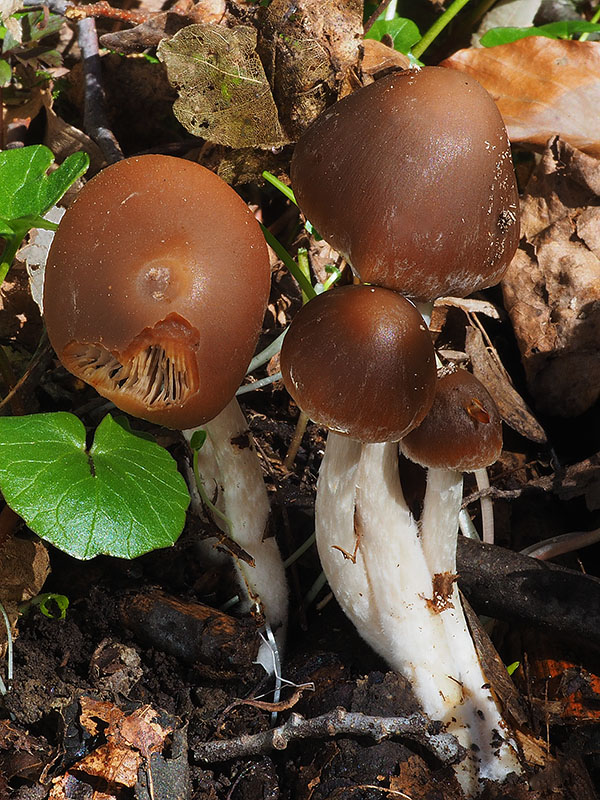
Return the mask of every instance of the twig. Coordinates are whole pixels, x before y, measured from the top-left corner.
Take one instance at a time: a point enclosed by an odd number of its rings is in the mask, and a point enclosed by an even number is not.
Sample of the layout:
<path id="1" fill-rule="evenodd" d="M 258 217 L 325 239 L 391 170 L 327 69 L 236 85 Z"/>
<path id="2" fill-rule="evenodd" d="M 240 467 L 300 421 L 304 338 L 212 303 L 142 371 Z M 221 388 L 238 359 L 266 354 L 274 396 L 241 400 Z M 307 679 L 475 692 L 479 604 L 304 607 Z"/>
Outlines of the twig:
<path id="1" fill-rule="evenodd" d="M 391 1 L 392 0 L 382 0 L 369 18 L 364 25 L 364 33 L 366 34 L 377 20 L 382 13 L 386 10 Z"/>
<path id="2" fill-rule="evenodd" d="M 84 116 L 84 130 L 99 146 L 106 160 L 110 164 L 117 162 L 123 158 L 123 153 L 114 135 L 108 126 L 104 94 L 102 82 L 98 40 L 95 21 L 92 17 L 78 21 L 78 40 L 82 55 L 85 85 Z"/>
<path id="3" fill-rule="evenodd" d="M 133 9 L 114 8 L 107 3 L 102 1 L 91 4 L 85 4 L 74 6 L 68 6 L 65 12 L 65 16 L 69 19 L 74 20 L 80 20 L 86 17 L 102 18 L 107 19 L 114 19 L 134 25 L 141 24 L 148 21 L 151 17 L 151 13 Z"/>
<path id="4" fill-rule="evenodd" d="M 297 714 L 292 714 L 286 723 L 277 728 L 256 734 L 249 734 L 227 741 L 209 741 L 194 750 L 194 756 L 199 762 L 211 763 L 267 753 L 273 750 L 285 750 L 290 743 L 308 738 L 320 739 L 340 735 L 367 736 L 378 742 L 396 736 L 415 741 L 425 746 L 444 764 L 456 763 L 464 757 L 464 750 L 452 735 L 443 732 L 442 723 L 432 723 L 424 715 L 416 713 L 406 717 L 381 717 L 346 711 L 341 707 L 328 713 L 308 720 Z"/>

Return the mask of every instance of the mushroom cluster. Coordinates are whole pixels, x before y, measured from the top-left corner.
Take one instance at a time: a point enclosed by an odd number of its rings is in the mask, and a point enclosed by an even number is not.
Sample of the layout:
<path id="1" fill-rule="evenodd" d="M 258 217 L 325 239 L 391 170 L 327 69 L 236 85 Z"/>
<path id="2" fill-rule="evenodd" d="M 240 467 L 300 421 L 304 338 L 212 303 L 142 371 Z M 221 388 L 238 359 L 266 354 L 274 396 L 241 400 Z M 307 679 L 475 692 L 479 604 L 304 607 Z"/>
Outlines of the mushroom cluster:
<path id="1" fill-rule="evenodd" d="M 499 281 L 518 243 L 518 197 L 505 128 L 494 102 L 477 82 L 451 70 L 433 67 L 392 74 L 338 102 L 320 117 L 298 142 L 292 161 L 292 181 L 299 206 L 323 237 L 348 260 L 357 278 L 371 285 L 336 289 L 309 302 L 293 320 L 281 352 L 282 373 L 289 392 L 314 420 L 330 427 L 318 481 L 315 514 L 317 547 L 329 585 L 360 634 L 392 667 L 408 677 L 423 708 L 433 719 L 441 720 L 465 748 L 466 756 L 456 767 L 456 775 L 467 797 L 477 796 L 486 780 L 501 780 L 521 770 L 515 743 L 494 700 L 467 628 L 456 583 L 456 550 L 463 470 L 475 470 L 496 460 L 501 448 L 500 421 L 492 398 L 473 376 L 461 370 L 436 378 L 431 340 L 422 317 L 402 295 L 426 305 L 447 293 L 463 296 Z M 428 468 L 428 482 L 422 516 L 417 523 L 405 502 L 398 470 L 399 440 L 406 455 Z M 409 307 L 397 328 L 390 324 L 390 295 Z M 457 442 L 464 446 L 460 456 L 450 451 Z"/>
<path id="2" fill-rule="evenodd" d="M 87 183 L 63 217 L 49 253 L 45 277 L 44 310 L 49 339 L 65 367 L 127 413 L 190 434 L 201 424 L 208 434 L 203 479 L 216 489 L 231 523 L 231 535 L 254 561 L 254 565 L 238 563 L 248 605 L 258 605 L 274 630 L 284 633 L 287 608 L 287 592 L 283 566 L 275 540 L 264 537 L 270 506 L 245 419 L 234 396 L 253 354 L 262 325 L 270 284 L 270 267 L 266 245 L 258 224 L 242 199 L 222 180 L 199 164 L 168 156 L 148 155 L 126 159 L 108 167 Z"/>

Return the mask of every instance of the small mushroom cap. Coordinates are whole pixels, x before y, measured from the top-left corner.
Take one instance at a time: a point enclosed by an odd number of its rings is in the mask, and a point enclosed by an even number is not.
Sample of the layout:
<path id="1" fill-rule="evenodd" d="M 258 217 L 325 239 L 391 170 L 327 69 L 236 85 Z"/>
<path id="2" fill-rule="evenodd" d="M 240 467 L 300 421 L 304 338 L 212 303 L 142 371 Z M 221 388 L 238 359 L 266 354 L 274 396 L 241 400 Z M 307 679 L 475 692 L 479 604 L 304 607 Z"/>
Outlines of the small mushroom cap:
<path id="1" fill-rule="evenodd" d="M 297 142 L 291 165 L 292 183 L 299 206 L 324 239 L 347 259 L 362 281 L 393 289 L 422 302 L 445 295 L 463 296 L 498 282 L 517 248 L 519 235 L 517 190 L 506 131 L 494 101 L 478 82 L 460 72 L 440 67 L 428 67 L 391 74 L 339 101 L 322 114 Z"/>
<path id="2" fill-rule="evenodd" d="M 403 439 L 402 451 L 408 458 L 424 467 L 454 470 L 459 472 L 472 471 L 488 466 L 497 460 L 502 449 L 502 432 L 501 419 L 495 402 L 483 384 L 469 372 L 459 369 L 438 378 L 435 396 L 432 407 L 421 424 Z"/>
<path id="3" fill-rule="evenodd" d="M 267 249 L 259 227 L 243 200 L 215 174 L 195 163 L 159 154 L 126 159 L 105 169 L 86 184 L 62 220 L 50 250 L 45 277 L 44 312 L 50 340 L 64 366 L 128 413 L 173 428 L 190 428 L 212 419 L 230 402 L 245 373 L 260 331 L 269 290 L 270 270 Z"/>
<path id="4" fill-rule="evenodd" d="M 281 350 L 281 367 L 286 388 L 297 404 L 315 421 L 334 431 L 364 442 L 397 441 L 420 423 L 432 403 L 436 381 L 435 358 L 429 332 L 421 316 L 413 305 L 399 294 L 382 288 L 357 285 L 337 288 L 319 295 L 304 306 L 292 321 Z"/>

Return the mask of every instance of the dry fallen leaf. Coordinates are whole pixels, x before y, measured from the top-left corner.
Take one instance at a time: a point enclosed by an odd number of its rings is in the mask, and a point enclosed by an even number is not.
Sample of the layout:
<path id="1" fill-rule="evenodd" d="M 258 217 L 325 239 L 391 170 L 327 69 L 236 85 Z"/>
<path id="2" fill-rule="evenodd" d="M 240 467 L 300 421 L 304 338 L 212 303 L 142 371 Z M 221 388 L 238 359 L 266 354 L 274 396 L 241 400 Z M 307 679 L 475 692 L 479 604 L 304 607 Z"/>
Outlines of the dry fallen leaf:
<path id="1" fill-rule="evenodd" d="M 361 63 L 361 68 L 363 75 L 364 82 L 368 83 L 369 79 L 375 79 L 384 75 L 389 71 L 396 69 L 408 69 L 412 65 L 408 56 L 374 39 L 364 39 L 363 44 L 363 55 Z"/>
<path id="2" fill-rule="evenodd" d="M 186 26 L 169 40 L 162 40 L 157 52 L 159 59 L 165 64 L 170 83 L 177 88 L 179 96 L 173 108 L 176 117 L 186 129 L 195 135 L 215 143 L 237 148 L 270 148 L 284 145 L 287 140 L 281 128 L 271 90 L 256 50 L 256 30 L 250 27 L 239 25 L 229 29 L 212 23 Z"/>
<path id="3" fill-rule="evenodd" d="M 286 0 L 273 0 L 259 14 L 259 51 L 271 83 L 283 126 L 290 139 L 295 140 L 327 106 L 336 100 L 349 71 L 357 65 L 362 37 L 362 3 L 357 0 L 296 0 L 293 4 Z"/>
<path id="4" fill-rule="evenodd" d="M 93 796 L 94 800 L 115 800 L 123 795 L 123 789 L 134 787 L 139 779 L 139 771 L 143 768 L 151 775 L 151 757 L 164 749 L 175 728 L 175 720 L 146 705 L 128 714 L 110 702 L 95 700 L 89 697 L 81 697 L 81 709 L 80 724 L 94 737 L 101 734 L 106 741 L 74 764 L 68 772 L 54 780 L 48 800 L 63 800 L 76 796 Z M 103 791 L 93 790 L 96 785 L 102 785 Z"/>
<path id="5" fill-rule="evenodd" d="M 50 563 L 47 549 L 41 541 L 21 539 L 12 536 L 2 545 L 0 561 L 0 601 L 4 607 L 10 622 L 13 632 L 16 636 L 15 625 L 19 615 L 18 606 L 39 594 L 50 571 Z M 0 649 L 4 648 L 6 641 L 6 632 L 3 625 L 0 628 Z"/>
<path id="6" fill-rule="evenodd" d="M 503 421 L 523 436 L 538 444 L 544 444 L 548 441 L 545 432 L 513 385 L 501 362 L 487 349 L 480 331 L 472 326 L 468 326 L 466 333 L 466 350 L 470 358 L 474 374 L 488 389 L 496 402 Z"/>
<path id="7" fill-rule="evenodd" d="M 528 37 L 509 44 L 488 48 L 472 48 L 461 50 L 442 62 L 442 65 L 467 72 L 478 80 L 494 98 L 505 122 L 511 142 L 543 147 L 549 138 L 557 134 L 564 140 L 586 153 L 600 155 L 600 126 L 598 122 L 598 110 L 600 106 L 600 43 L 550 39 L 543 37 Z"/>
<path id="8" fill-rule="evenodd" d="M 522 242 L 502 282 L 505 304 L 511 319 L 523 361 L 530 390 L 539 409 L 552 415 L 575 416 L 584 412 L 600 398 L 600 211 L 598 207 L 600 184 L 600 161 L 581 154 L 556 138 L 550 143 L 539 166 L 529 182 L 522 200 Z"/>

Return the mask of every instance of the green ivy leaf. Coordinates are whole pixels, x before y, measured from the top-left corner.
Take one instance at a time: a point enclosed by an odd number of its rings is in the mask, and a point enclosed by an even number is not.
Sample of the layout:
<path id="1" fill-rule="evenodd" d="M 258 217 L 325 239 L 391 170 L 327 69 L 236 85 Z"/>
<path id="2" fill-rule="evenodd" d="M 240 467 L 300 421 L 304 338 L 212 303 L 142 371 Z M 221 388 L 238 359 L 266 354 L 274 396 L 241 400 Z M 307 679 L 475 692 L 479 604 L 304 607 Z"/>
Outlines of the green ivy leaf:
<path id="1" fill-rule="evenodd" d="M 501 27 L 491 29 L 482 36 L 480 42 L 484 47 L 491 47 L 511 43 L 520 39 L 537 36 L 555 39 L 568 39 L 580 34 L 600 31 L 600 24 L 582 20 L 563 20 L 536 27 Z"/>
<path id="2" fill-rule="evenodd" d="M 11 149 L 0 152 L 0 227 L 9 226 L 14 231 L 27 230 L 61 198 L 67 190 L 89 167 L 89 156 L 83 152 L 73 153 L 52 173 L 46 174 L 54 159 L 53 151 L 42 145 L 33 145 L 28 147 Z"/>
<path id="3" fill-rule="evenodd" d="M 9 506 L 20 515 L 34 532 L 65 552 L 79 559 L 88 559 L 100 554 L 130 559 L 152 550 L 172 545 L 183 529 L 189 498 L 185 483 L 169 453 L 158 445 L 126 431 L 107 415 L 97 428 L 92 448 L 86 451 L 86 431 L 80 420 L 72 414 L 60 412 L 20 417 L 0 417 L 0 487 Z"/>
<path id="4" fill-rule="evenodd" d="M 380 20 L 376 21 L 364 37 L 380 41 L 386 35 L 390 36 L 393 42 L 394 48 L 398 51 L 408 55 L 410 50 L 421 38 L 419 30 L 416 24 L 410 19 L 396 17 L 390 20 Z"/>

